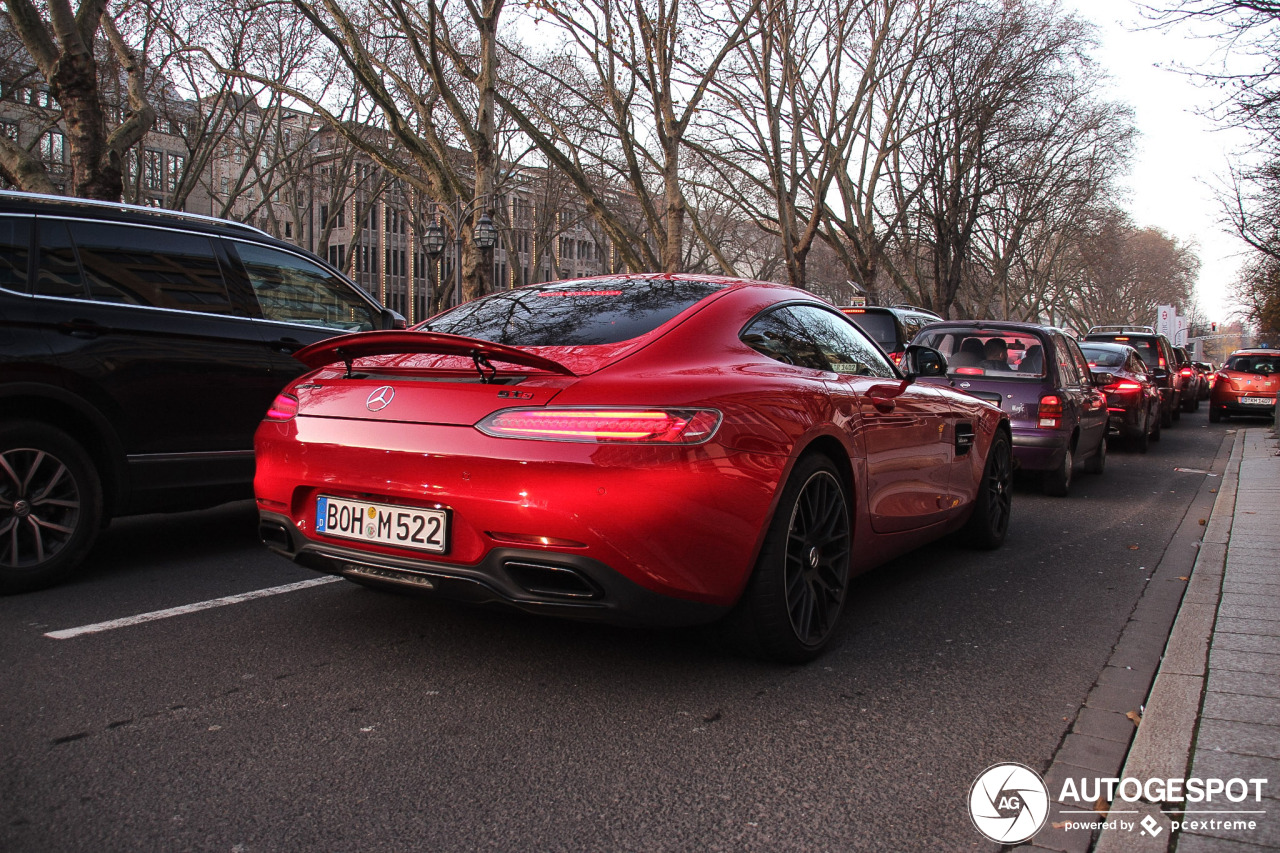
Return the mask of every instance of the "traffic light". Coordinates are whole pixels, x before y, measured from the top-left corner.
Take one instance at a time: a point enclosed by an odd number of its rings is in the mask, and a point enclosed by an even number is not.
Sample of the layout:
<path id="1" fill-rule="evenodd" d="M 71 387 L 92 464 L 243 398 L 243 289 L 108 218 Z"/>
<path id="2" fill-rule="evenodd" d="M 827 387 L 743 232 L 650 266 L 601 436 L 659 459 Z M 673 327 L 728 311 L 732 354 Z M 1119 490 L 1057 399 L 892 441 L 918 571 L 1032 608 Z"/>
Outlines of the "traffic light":
<path id="1" fill-rule="evenodd" d="M 1211 322 L 1211 328 L 1212 332 L 1216 333 L 1218 324 L 1215 322 Z"/>

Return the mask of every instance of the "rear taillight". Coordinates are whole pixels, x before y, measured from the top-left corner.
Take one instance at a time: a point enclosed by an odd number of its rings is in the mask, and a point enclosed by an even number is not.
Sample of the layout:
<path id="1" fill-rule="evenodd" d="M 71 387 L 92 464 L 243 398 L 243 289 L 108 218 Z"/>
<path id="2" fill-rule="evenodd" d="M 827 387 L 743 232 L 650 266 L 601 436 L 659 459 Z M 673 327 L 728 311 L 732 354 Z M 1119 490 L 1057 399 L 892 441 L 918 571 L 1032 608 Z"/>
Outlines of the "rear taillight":
<path id="1" fill-rule="evenodd" d="M 985 371 L 979 367 L 959 367 L 955 369 L 953 373 L 965 375 L 975 375 L 980 376 L 985 374 Z"/>
<path id="2" fill-rule="evenodd" d="M 1182 376 L 1186 377 L 1190 377 L 1194 375 L 1194 370 L 1191 368 L 1182 368 L 1180 372 Z"/>
<path id="3" fill-rule="evenodd" d="M 1130 381 L 1121 381 L 1105 386 L 1103 390 L 1107 393 L 1131 393 L 1141 390 L 1142 385 L 1138 383 Z"/>
<path id="4" fill-rule="evenodd" d="M 1045 395 L 1040 399 L 1038 410 L 1038 428 L 1055 429 L 1060 428 L 1063 412 L 1063 406 L 1062 401 L 1057 395 Z"/>
<path id="5" fill-rule="evenodd" d="M 901 366 L 902 361 L 903 357 L 903 352 L 890 352 L 889 356 L 892 362 L 897 366 Z"/>
<path id="6" fill-rule="evenodd" d="M 277 396 L 266 414 L 266 419 L 270 421 L 287 421 L 293 419 L 298 413 L 298 399 L 288 394 L 282 393 Z"/>
<path id="7" fill-rule="evenodd" d="M 507 409 L 492 414 L 475 425 L 480 431 L 495 437 L 556 441 L 599 443 L 696 444 L 709 440 L 719 426 L 721 415 L 717 410 L 701 409 Z"/>

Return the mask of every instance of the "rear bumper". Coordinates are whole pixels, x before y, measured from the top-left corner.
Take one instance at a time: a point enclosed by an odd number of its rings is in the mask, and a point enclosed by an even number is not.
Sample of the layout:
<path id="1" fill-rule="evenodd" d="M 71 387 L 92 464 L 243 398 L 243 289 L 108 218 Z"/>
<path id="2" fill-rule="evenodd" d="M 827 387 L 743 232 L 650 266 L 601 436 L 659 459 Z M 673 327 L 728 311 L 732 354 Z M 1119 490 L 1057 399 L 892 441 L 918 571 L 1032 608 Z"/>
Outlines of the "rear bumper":
<path id="1" fill-rule="evenodd" d="M 507 548 L 492 550 L 478 563 L 468 565 L 448 564 L 420 558 L 410 559 L 368 552 L 331 543 L 318 543 L 304 538 L 287 516 L 260 510 L 260 536 L 269 549 L 305 567 L 360 582 L 437 595 L 454 600 L 483 605 L 503 605 L 529 613 L 598 622 L 659 626 L 680 626 L 713 622 L 728 612 L 729 607 L 667 597 L 638 586 L 601 562 L 580 555 Z"/>
<path id="2" fill-rule="evenodd" d="M 1241 415 L 1261 417 L 1272 417 L 1275 413 L 1275 394 L 1265 394 L 1251 395 L 1272 400 L 1271 405 L 1245 404 L 1238 401 L 1241 395 L 1233 394 L 1229 396 L 1217 395 L 1211 399 L 1210 406 L 1222 413 L 1233 415 Z"/>
<path id="3" fill-rule="evenodd" d="M 1070 434 L 1064 431 L 1014 427 L 1012 431 L 1012 439 L 1014 458 L 1020 469 L 1035 471 L 1055 470 L 1061 465 L 1070 439 Z"/>

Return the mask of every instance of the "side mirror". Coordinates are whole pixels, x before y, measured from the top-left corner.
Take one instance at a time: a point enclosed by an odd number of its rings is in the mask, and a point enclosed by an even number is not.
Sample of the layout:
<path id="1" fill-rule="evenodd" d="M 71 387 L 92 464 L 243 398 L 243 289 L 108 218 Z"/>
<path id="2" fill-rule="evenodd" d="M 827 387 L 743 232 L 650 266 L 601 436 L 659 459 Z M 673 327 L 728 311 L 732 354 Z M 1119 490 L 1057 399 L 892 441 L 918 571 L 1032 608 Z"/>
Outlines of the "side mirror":
<path id="1" fill-rule="evenodd" d="M 947 365 L 946 358 L 938 350 L 920 345 L 909 345 L 904 352 L 901 366 L 908 379 L 914 379 L 918 377 L 941 377 L 947 375 Z"/>
<path id="2" fill-rule="evenodd" d="M 384 308 L 381 313 L 382 330 L 403 330 L 407 328 L 406 319 L 400 313 L 388 308 Z"/>
<path id="3" fill-rule="evenodd" d="M 1170 374 L 1167 369 L 1157 367 L 1152 370 L 1152 375 L 1157 379 L 1163 379 L 1168 378 Z"/>
<path id="4" fill-rule="evenodd" d="M 1110 385 L 1116 383 L 1116 377 L 1111 372 L 1093 373 L 1093 384 L 1100 387 Z"/>

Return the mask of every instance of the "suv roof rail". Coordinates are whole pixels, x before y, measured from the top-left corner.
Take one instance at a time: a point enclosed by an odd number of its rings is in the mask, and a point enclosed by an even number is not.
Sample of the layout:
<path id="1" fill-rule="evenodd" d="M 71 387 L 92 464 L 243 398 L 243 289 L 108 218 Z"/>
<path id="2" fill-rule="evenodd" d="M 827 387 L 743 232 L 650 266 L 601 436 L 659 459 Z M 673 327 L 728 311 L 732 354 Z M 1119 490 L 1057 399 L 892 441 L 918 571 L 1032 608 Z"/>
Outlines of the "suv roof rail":
<path id="1" fill-rule="evenodd" d="M 31 200 L 77 206 L 93 207 L 112 210 L 143 213 L 148 215 L 201 222 L 242 229 L 257 236 L 265 236 L 275 238 L 255 226 L 233 220 L 182 211 L 125 203 L 68 196 L 34 193 L 12 190 L 0 190 L 0 199 Z"/>
<path id="2" fill-rule="evenodd" d="M 896 309 L 913 310 L 943 319 L 937 313 L 932 310 L 909 304 L 903 303 L 896 304 L 889 306 Z"/>
<path id="3" fill-rule="evenodd" d="M 1145 325 L 1119 324 L 1117 325 L 1103 325 L 1090 327 L 1087 334 L 1124 333 L 1129 332 L 1134 333 L 1155 334 L 1155 328 Z"/>

